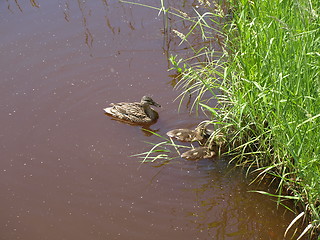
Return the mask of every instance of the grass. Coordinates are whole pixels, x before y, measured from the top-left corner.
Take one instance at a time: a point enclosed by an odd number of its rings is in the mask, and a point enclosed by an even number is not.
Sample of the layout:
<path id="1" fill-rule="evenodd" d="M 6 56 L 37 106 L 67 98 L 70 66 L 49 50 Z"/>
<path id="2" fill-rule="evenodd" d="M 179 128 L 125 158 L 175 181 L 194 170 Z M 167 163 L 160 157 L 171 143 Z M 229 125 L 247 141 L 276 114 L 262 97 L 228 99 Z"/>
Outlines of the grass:
<path id="1" fill-rule="evenodd" d="M 170 57 L 172 65 L 180 75 L 177 88 L 183 90 L 179 96 L 181 102 L 191 95 L 195 97 L 191 109 L 206 111 L 219 127 L 219 131 L 228 136 L 228 153 L 236 164 L 248 167 L 248 172 L 257 172 L 259 178 L 270 175 L 279 182 L 276 194 L 269 197 L 277 197 L 280 205 L 282 199 L 293 199 L 302 210 L 297 212 L 297 216 L 287 228 L 292 228 L 298 220 L 304 218 L 308 225 L 296 239 L 300 239 L 306 234 L 318 238 L 320 227 L 320 60 L 320 2 L 316 0 L 229 0 L 222 3 L 213 5 L 203 0 L 201 10 L 194 9 L 195 16 L 180 15 L 168 7 L 164 10 L 162 1 L 162 11 L 171 18 L 181 16 L 182 21 L 189 21 L 189 29 L 185 34 L 175 28 L 171 32 L 181 38 L 181 43 L 188 43 L 195 56 L 182 60 L 175 56 Z M 197 48 L 191 43 L 194 35 L 201 35 L 204 44 Z M 216 97 L 219 101 L 219 106 L 212 106 L 210 100 Z M 214 42 L 219 43 L 222 48 L 219 52 L 212 47 Z M 171 28 L 166 21 L 167 32 Z"/>
<path id="2" fill-rule="evenodd" d="M 222 129 L 233 134 L 230 138 L 230 150 L 237 164 L 258 167 L 259 176 L 270 174 L 279 180 L 278 193 L 279 200 L 284 197 L 295 199 L 298 204 L 303 206 L 304 212 L 301 216 L 308 215 L 309 221 L 304 233 L 312 231 L 316 235 L 320 225 L 320 93 L 320 20 L 319 13 L 320 3 L 316 0 L 287 0 L 269 1 L 261 0 L 249 1 L 245 0 L 235 1 L 230 0 L 230 4 L 233 8 L 233 19 L 223 25 L 223 42 L 221 60 L 208 60 L 206 65 L 199 63 L 184 72 L 180 84 L 183 88 L 182 99 L 189 91 L 197 94 L 196 101 L 223 124 Z M 205 90 L 221 100 L 220 108 L 213 108 L 207 104 L 201 104 L 200 100 Z M 215 95 L 212 90 L 218 84 L 223 93 L 220 97 Z M 205 55 L 210 54 L 213 50 L 207 48 Z"/>
<path id="3" fill-rule="evenodd" d="M 253 166 L 252 171 L 258 171 L 260 176 L 271 175 L 279 180 L 278 192 L 279 204 L 282 197 L 294 199 L 304 210 L 299 218 L 308 216 L 309 222 L 301 236 L 308 231 L 316 235 L 320 225 L 320 120 L 320 52 L 320 42 L 319 1 L 314 0 L 306 1 L 300 0 L 266 1 L 262 0 L 250 1 L 230 1 L 234 17 L 229 21 L 224 21 L 219 31 L 223 40 L 222 50 L 219 54 L 209 47 L 194 51 L 198 59 L 200 55 L 204 61 L 199 61 L 191 65 L 182 72 L 181 79 L 177 86 L 183 89 L 180 96 L 181 101 L 190 94 L 195 94 L 194 108 L 201 107 L 212 113 L 212 118 L 217 119 L 225 133 L 229 136 L 229 148 L 234 157 L 233 161 L 240 165 Z M 212 22 L 217 23 L 216 17 L 226 18 L 225 11 L 217 6 L 209 8 L 211 15 L 207 12 L 198 16 L 198 20 L 194 20 L 189 33 L 180 36 L 183 41 L 188 41 L 188 36 L 198 28 L 204 39 L 212 39 L 214 34 L 209 31 L 220 26 L 212 26 Z M 220 107 L 212 107 L 203 99 L 208 96 L 220 99 Z M 223 90 L 221 95 L 214 93 L 216 88 Z M 177 65 L 173 58 L 173 66 Z"/>
<path id="4" fill-rule="evenodd" d="M 280 196 L 286 188 L 303 205 L 305 212 L 309 214 L 311 220 L 308 229 L 319 230 L 320 222 L 320 133 L 320 77 L 320 34 L 319 1 L 288 0 L 284 1 L 264 1 L 246 1 L 234 2 L 235 7 L 234 20 L 226 33 L 229 37 L 225 44 L 228 51 L 228 65 L 225 69 L 226 80 L 222 86 L 228 94 L 227 98 L 232 103 L 232 107 L 227 107 L 237 133 L 241 138 L 240 148 L 250 148 L 249 154 L 252 150 L 255 164 L 280 179 L 278 191 Z M 239 161 L 243 161 L 243 156 L 239 155 Z M 246 146 L 247 141 L 252 146 Z"/>

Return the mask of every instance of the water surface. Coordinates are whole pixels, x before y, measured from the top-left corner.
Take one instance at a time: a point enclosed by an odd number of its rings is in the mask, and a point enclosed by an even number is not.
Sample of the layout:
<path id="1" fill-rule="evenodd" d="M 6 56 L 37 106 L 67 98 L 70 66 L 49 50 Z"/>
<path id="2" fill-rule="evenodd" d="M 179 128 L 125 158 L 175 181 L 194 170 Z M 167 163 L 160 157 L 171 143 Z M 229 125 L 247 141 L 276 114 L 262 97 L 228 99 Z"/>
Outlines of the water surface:
<path id="1" fill-rule="evenodd" d="M 140 164 L 139 159 L 128 156 L 150 149 L 143 141 L 158 142 L 158 138 L 142 131 L 141 127 L 128 125 L 112 120 L 101 111 L 111 102 L 126 101 L 139 101 L 143 95 L 149 95 L 162 105 L 159 121 L 149 128 L 162 134 L 175 127 L 193 127 L 206 117 L 189 114 L 189 109 L 183 104 L 178 114 L 178 102 L 172 102 L 179 93 L 172 88 L 168 71 L 167 52 L 162 30 L 163 22 L 157 11 L 116 1 L 99 0 L 89 1 L 15 1 L 9 0 L 0 2 L 0 83 L 0 121 L 1 125 L 0 140 L 1 157 L 0 168 L 1 215 L 0 220 L 0 239 L 6 240 L 69 239 L 85 240 L 92 239 L 265 239 L 283 239 L 283 232 L 294 216 L 282 208 L 277 209 L 276 205 L 270 198 L 247 191 L 258 187 L 250 186 L 240 170 L 232 170 L 225 159 L 207 159 L 196 162 L 189 162 L 179 158 L 164 166 L 156 164 Z M 159 6 L 159 0 L 139 2 Z"/>

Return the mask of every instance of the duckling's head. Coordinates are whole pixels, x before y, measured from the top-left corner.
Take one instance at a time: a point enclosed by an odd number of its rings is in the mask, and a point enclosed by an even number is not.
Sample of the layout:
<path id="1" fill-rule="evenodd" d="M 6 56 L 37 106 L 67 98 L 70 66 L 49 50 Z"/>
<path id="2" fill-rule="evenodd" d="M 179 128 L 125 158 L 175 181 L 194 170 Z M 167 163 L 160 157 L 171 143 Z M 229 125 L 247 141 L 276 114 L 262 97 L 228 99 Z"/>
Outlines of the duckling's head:
<path id="1" fill-rule="evenodd" d="M 204 121 L 200 123 L 195 129 L 196 133 L 197 132 L 202 136 L 206 138 L 208 138 L 211 134 L 213 131 L 214 130 L 208 129 L 208 126 L 213 123 L 210 121 Z"/>
<path id="2" fill-rule="evenodd" d="M 147 96 L 143 96 L 141 100 L 141 104 L 144 105 L 152 105 L 157 107 L 161 107 L 161 105 L 155 102 L 152 98 Z"/>

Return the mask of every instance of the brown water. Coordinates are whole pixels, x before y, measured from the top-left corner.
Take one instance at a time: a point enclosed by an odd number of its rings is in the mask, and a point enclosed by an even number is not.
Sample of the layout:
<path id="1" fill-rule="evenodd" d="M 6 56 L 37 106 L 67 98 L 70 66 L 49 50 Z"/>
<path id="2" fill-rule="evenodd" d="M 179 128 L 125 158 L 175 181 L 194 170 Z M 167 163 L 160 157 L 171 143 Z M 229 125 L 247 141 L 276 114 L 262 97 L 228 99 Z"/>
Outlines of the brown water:
<path id="1" fill-rule="evenodd" d="M 190 162 L 178 158 L 170 164 L 158 167 L 154 164 L 140 164 L 138 159 L 127 156 L 150 149 L 143 141 L 159 142 L 159 138 L 144 133 L 141 128 L 113 121 L 101 111 L 111 102 L 139 100 L 145 94 L 150 95 L 163 106 L 159 111 L 160 119 L 150 128 L 162 134 L 175 127 L 192 127 L 205 117 L 195 118 L 184 105 L 177 114 L 178 102 L 173 102 L 178 93 L 172 89 L 167 71 L 168 63 L 163 51 L 162 18 L 157 16 L 157 11 L 108 0 L 76 1 L 38 1 L 39 7 L 33 7 L 32 2 L 7 0 L 0 2 L 0 96 L 1 122 L 0 143 L 1 154 L 0 169 L 0 240 L 21 239 L 25 240 L 60 239 L 76 240 L 101 239 L 239 239 L 283 239 L 283 232 L 294 216 L 280 207 L 277 211 L 276 205 L 270 198 L 247 191 L 258 187 L 249 185 L 240 170 L 230 170 L 225 159 L 205 160 Z M 144 0 L 140 2 L 158 6 L 160 1 Z"/>

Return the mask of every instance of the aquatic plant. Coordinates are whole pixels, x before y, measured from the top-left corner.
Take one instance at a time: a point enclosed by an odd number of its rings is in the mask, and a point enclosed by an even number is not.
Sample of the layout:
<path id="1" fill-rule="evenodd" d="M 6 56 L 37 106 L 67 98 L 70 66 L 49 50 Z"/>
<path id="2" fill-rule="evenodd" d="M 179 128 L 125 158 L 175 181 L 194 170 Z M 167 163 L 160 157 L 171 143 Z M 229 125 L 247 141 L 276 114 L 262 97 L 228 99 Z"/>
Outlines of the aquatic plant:
<path id="1" fill-rule="evenodd" d="M 193 50 L 194 56 L 187 59 L 179 59 L 175 56 L 171 58 L 171 62 L 180 76 L 176 88 L 183 90 L 179 96 L 181 104 L 186 97 L 194 96 L 191 109 L 198 111 L 202 109 L 219 125 L 218 130 L 228 137 L 227 152 L 236 164 L 248 167 L 248 173 L 257 171 L 257 179 L 269 176 L 278 180 L 277 196 L 264 192 L 259 192 L 278 199 L 278 204 L 283 204 L 282 199 L 291 199 L 304 209 L 291 223 L 287 230 L 292 229 L 296 222 L 303 218 L 307 220 L 307 226 L 296 239 L 300 239 L 308 233 L 316 237 L 319 233 L 320 219 L 320 136 L 319 132 L 320 122 L 320 20 L 319 16 L 320 2 L 316 0 L 279 0 L 271 1 L 229 0 L 221 4 L 198 1 L 203 4 L 194 10 L 195 16 L 185 15 L 174 9 L 165 8 L 166 17 L 170 14 L 189 22 L 189 30 L 185 33 L 171 26 L 172 34 L 177 36 Z M 205 44 L 195 47 L 190 39 L 199 33 Z M 212 106 L 210 100 L 216 97 L 219 101 L 218 106 Z M 213 44 L 221 46 L 221 51 L 214 51 Z M 150 152 L 156 151 L 153 147 Z"/>
<path id="2" fill-rule="evenodd" d="M 233 154 L 233 161 L 240 165 L 245 165 L 257 172 L 259 177 L 270 175 L 280 180 L 278 188 L 278 204 L 284 198 L 294 199 L 298 204 L 303 206 L 304 212 L 300 217 L 308 215 L 310 220 L 308 225 L 298 239 L 302 237 L 307 231 L 319 231 L 320 221 L 319 215 L 320 209 L 320 140 L 319 130 L 320 120 L 320 81 L 319 77 L 320 69 L 320 44 L 319 1 L 290 0 L 286 1 L 258 1 L 230 1 L 232 9 L 225 11 L 220 6 L 215 9 L 224 20 L 221 27 L 223 41 L 221 45 L 223 54 L 219 58 L 207 57 L 206 65 L 202 62 L 190 65 L 189 69 L 185 70 L 178 85 L 183 91 L 180 96 L 181 101 L 188 93 L 196 93 L 195 106 L 199 106 L 208 111 L 222 124 L 222 128 L 227 132 L 232 132 L 232 137 L 228 139 L 230 144 L 229 154 Z M 220 107 L 213 107 L 203 101 L 206 92 L 220 100 Z M 201 24 L 202 28 L 203 38 L 210 38 L 209 24 Z M 214 50 L 209 48 L 200 54 L 207 56 L 212 56 Z M 218 86 L 222 91 L 220 95 L 216 94 L 214 90 Z M 199 19 L 203 20 L 210 14 L 205 13 Z M 226 18 L 228 11 L 233 18 Z M 216 18 L 218 14 L 210 15 Z"/>
<path id="3" fill-rule="evenodd" d="M 225 70 L 225 74 L 228 81 L 223 83 L 223 87 L 229 92 L 228 97 L 233 106 L 227 108 L 231 112 L 232 120 L 238 124 L 234 126 L 241 137 L 241 147 L 250 142 L 252 161 L 263 170 L 264 174 L 268 173 L 280 179 L 278 190 L 279 196 L 289 189 L 290 195 L 295 197 L 312 219 L 306 229 L 319 229 L 320 220 L 319 216 L 320 176 L 320 149 L 317 143 L 320 141 L 320 135 L 315 133 L 320 123 L 320 88 L 319 84 L 320 60 L 320 42 L 319 1 L 275 1 L 271 2 L 261 1 L 243 1 L 239 3 L 233 2 L 235 9 L 232 25 L 227 33 L 231 37 L 226 40 L 226 46 L 231 46 L 228 56 L 230 65 Z M 238 155 L 238 161 L 244 161 L 243 155 Z"/>

